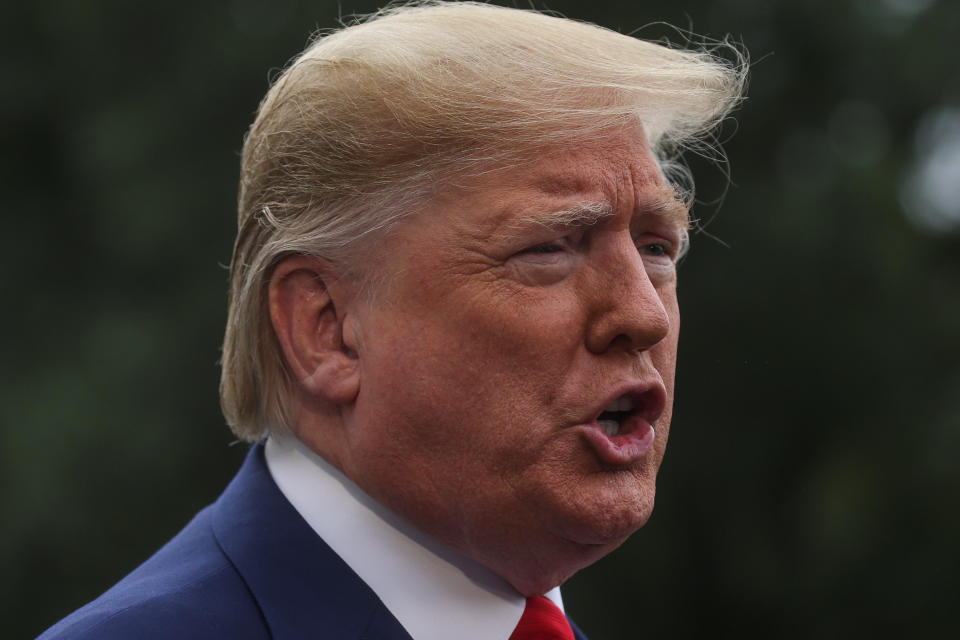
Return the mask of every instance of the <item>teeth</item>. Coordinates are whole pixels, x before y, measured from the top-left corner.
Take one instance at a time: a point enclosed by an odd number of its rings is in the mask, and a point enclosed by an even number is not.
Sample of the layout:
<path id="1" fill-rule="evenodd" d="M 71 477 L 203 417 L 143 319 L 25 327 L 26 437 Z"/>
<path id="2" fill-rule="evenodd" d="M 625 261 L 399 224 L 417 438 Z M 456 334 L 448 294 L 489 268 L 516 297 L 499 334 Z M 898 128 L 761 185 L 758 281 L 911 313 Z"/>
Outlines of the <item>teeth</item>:
<path id="1" fill-rule="evenodd" d="M 631 411 L 635 408 L 632 400 L 626 396 L 621 396 L 610 403 L 604 410 L 608 412 L 627 412 Z"/>
<path id="2" fill-rule="evenodd" d="M 620 429 L 620 424 L 615 420 L 598 420 L 598 424 L 605 434 L 609 436 L 614 436 L 618 434 Z"/>

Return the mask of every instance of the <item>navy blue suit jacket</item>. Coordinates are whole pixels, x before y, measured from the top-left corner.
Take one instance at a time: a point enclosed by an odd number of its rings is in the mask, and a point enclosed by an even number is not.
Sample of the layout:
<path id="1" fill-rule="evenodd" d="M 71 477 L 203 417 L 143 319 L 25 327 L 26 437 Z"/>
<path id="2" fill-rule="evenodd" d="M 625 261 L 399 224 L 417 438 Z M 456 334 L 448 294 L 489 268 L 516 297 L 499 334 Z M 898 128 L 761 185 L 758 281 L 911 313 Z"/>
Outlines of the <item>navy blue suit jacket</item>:
<path id="1" fill-rule="evenodd" d="M 267 468 L 261 444 L 253 447 L 238 474 L 215 503 L 201 511 L 183 530 L 152 557 L 92 603 L 76 611 L 40 636 L 40 640 L 90 639 L 261 640 L 411 640 L 409 635 L 373 592 L 311 529 L 277 488 Z M 585 640 L 583 634 L 574 626 L 577 640 Z"/>

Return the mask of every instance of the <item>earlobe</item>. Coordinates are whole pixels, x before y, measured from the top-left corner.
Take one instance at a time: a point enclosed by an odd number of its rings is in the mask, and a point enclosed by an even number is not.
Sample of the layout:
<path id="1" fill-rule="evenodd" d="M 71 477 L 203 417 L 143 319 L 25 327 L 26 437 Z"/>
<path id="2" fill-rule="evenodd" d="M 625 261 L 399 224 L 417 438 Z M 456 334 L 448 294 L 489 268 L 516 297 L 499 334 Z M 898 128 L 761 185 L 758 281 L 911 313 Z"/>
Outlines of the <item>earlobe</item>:
<path id="1" fill-rule="evenodd" d="M 271 321 L 290 371 L 298 382 L 302 391 L 312 398 L 327 401 L 337 405 L 352 404 L 359 390 L 359 365 L 356 350 L 344 340 L 344 327 L 348 301 L 339 286 L 331 293 L 332 272 L 324 261 L 310 256 L 292 255 L 282 260 L 275 268 L 269 281 L 269 305 Z"/>

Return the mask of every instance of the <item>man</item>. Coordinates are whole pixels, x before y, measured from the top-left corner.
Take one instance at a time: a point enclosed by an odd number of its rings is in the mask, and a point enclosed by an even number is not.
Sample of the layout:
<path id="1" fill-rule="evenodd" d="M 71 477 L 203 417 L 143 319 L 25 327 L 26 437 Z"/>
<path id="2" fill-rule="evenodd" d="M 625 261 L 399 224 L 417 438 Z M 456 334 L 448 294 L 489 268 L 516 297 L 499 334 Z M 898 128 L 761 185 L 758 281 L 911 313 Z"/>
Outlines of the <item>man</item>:
<path id="1" fill-rule="evenodd" d="M 667 176 L 673 154 L 717 123 L 737 101 L 743 73 L 704 53 L 673 50 L 582 24 L 530 12 L 466 3 L 432 3 L 391 10 L 315 41 L 272 86 L 245 141 L 221 394 L 226 418 L 238 436 L 257 443 L 231 487 L 164 548 L 112 589 L 47 632 L 43 638 L 582 638 L 563 615 L 559 584 L 622 544 L 650 515 L 670 420 L 679 319 L 675 263 L 686 247 L 689 211 Z"/>

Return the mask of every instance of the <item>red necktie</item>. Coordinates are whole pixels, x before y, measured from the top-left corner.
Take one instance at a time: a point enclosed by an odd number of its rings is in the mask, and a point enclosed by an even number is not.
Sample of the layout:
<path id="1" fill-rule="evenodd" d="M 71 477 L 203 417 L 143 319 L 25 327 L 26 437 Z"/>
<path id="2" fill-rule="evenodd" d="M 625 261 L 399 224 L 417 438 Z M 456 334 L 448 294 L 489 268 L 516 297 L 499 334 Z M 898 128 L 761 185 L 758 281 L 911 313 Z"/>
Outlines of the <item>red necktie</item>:
<path id="1" fill-rule="evenodd" d="M 524 612 L 516 628 L 511 635 L 509 640 L 574 640 L 573 632 L 565 616 L 553 602 L 542 596 L 527 598 Z"/>

